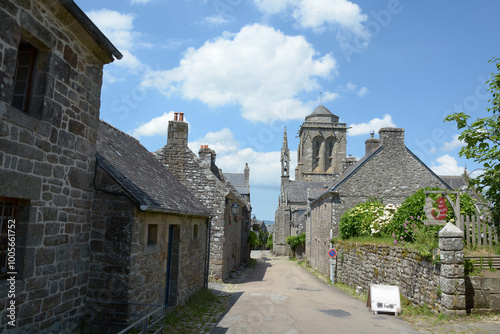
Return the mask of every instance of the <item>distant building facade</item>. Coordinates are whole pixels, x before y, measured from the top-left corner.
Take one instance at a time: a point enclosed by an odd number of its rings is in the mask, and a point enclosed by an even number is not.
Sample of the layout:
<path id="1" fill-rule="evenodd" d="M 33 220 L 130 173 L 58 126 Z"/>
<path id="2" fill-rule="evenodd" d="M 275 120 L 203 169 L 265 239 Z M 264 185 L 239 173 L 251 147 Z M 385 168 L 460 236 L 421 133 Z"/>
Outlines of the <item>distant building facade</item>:
<path id="1" fill-rule="evenodd" d="M 286 128 L 284 134 L 281 155 L 281 190 L 275 217 L 275 223 L 273 233 L 273 252 L 277 255 L 288 255 L 291 251 L 285 239 L 289 236 L 302 233 L 305 225 L 303 215 L 306 211 L 308 206 L 308 193 L 317 189 L 325 189 L 337 177 L 342 173 L 346 155 L 346 137 L 347 127 L 345 123 L 339 123 L 339 117 L 333 114 L 321 104 L 309 115 L 305 119 L 299 131 L 299 145 L 297 153 L 297 166 L 295 170 L 295 180 L 290 180 L 290 156 Z"/>
<path id="2" fill-rule="evenodd" d="M 210 264 L 209 275 L 226 279 L 229 275 L 230 270 L 238 266 L 243 262 L 248 264 L 249 258 L 248 237 L 251 215 L 251 204 L 245 197 L 249 198 L 249 194 L 241 194 L 216 165 L 216 152 L 204 145 L 200 148 L 198 156 L 191 151 L 188 146 L 188 125 L 183 119 L 183 113 L 176 115 L 173 121 L 169 121 L 167 145 L 154 154 L 170 172 L 180 180 L 211 212 Z"/>

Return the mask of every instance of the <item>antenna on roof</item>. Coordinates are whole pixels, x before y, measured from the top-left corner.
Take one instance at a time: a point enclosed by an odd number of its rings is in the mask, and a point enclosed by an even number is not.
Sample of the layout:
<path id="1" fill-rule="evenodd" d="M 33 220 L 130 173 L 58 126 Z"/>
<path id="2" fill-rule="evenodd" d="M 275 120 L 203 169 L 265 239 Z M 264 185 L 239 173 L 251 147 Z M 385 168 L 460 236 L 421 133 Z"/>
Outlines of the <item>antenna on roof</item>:
<path id="1" fill-rule="evenodd" d="M 320 96 L 320 105 L 322 105 L 322 92 L 319 92 Z"/>

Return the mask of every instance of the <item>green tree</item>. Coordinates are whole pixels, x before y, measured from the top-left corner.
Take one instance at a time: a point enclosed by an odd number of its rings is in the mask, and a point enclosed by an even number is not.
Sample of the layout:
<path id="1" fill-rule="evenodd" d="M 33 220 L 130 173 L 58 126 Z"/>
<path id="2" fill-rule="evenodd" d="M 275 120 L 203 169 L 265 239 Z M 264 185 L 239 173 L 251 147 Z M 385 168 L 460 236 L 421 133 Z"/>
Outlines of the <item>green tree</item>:
<path id="1" fill-rule="evenodd" d="M 273 234 L 269 234 L 266 245 L 267 248 L 271 250 L 273 249 Z"/>
<path id="2" fill-rule="evenodd" d="M 297 246 L 301 246 L 305 245 L 306 235 L 307 234 L 303 233 L 297 236 L 288 236 L 286 239 L 286 241 L 290 246 L 292 250 L 293 254 L 293 258 L 295 258 L 295 254 L 296 248 Z"/>
<path id="3" fill-rule="evenodd" d="M 445 121 L 455 121 L 458 129 L 462 131 L 459 137 L 466 145 L 460 151 L 460 156 L 472 159 L 483 166 L 484 172 L 480 175 L 470 180 L 470 185 L 480 192 L 484 194 L 485 198 L 492 203 L 492 217 L 495 225 L 499 230 L 500 226 L 500 117 L 500 58 L 492 58 L 488 63 L 494 63 L 496 67 L 497 73 L 492 73 L 490 79 L 485 83 L 489 86 L 488 91 L 492 94 L 492 98 L 487 101 L 492 105 L 485 110 L 492 114 L 490 116 L 479 118 L 473 121 L 470 120 L 471 116 L 463 112 L 458 112 L 446 116 Z"/>
<path id="4" fill-rule="evenodd" d="M 254 231 L 250 231 L 248 238 L 248 242 L 251 249 L 255 248 L 260 245 L 260 240 L 256 233 Z"/>

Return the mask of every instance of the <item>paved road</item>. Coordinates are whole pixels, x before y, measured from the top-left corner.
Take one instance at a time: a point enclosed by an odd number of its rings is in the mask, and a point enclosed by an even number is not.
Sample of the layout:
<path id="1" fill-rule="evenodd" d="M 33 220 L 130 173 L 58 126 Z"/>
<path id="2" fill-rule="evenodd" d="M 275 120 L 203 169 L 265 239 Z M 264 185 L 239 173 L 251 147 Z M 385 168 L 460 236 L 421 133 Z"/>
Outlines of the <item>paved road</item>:
<path id="1" fill-rule="evenodd" d="M 239 291 L 234 294 L 234 304 L 228 312 L 211 332 L 216 334 L 225 333 L 285 333 L 289 334 L 300 333 L 368 333 L 372 334 L 409 333 L 418 333 L 407 323 L 395 316 L 387 314 L 375 315 L 366 308 L 364 303 L 322 282 L 286 258 L 277 258 L 270 255 L 263 251 L 257 265 L 239 287 Z"/>

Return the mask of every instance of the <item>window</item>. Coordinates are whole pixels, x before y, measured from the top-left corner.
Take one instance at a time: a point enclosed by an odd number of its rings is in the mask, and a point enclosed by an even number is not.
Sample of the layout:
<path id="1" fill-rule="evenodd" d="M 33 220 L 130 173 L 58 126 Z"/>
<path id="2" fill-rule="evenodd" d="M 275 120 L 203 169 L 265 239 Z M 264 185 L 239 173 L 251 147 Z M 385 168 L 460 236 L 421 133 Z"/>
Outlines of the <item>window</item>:
<path id="1" fill-rule="evenodd" d="M 34 67 L 37 54 L 37 49 L 27 43 L 21 43 L 19 47 L 14 80 L 14 88 L 12 102 L 12 106 L 25 112 L 28 112 L 29 103 L 30 99 L 32 86 Z"/>
<path id="2" fill-rule="evenodd" d="M 329 137 L 326 141 L 325 160 L 326 164 L 325 169 L 325 171 L 328 170 L 333 167 L 333 155 L 334 141 L 333 137 Z"/>
<path id="3" fill-rule="evenodd" d="M 200 225 L 196 224 L 193 227 L 193 239 L 197 239 L 198 237 L 198 226 Z"/>
<path id="4" fill-rule="evenodd" d="M 148 234 L 147 245 L 149 246 L 156 245 L 157 243 L 158 229 L 158 225 L 156 224 L 148 224 Z"/>
<path id="5" fill-rule="evenodd" d="M 9 231 L 11 231 L 11 237 L 13 232 L 17 231 L 11 227 L 14 225 L 15 227 L 15 218 L 17 203 L 16 199 L 4 198 L 0 197 L 0 252 L 0 278 L 6 277 L 8 271 L 12 271 L 8 269 L 8 250 L 9 246 L 8 243 Z"/>
<path id="6" fill-rule="evenodd" d="M 321 169 L 319 166 L 320 162 L 320 154 L 323 138 L 319 137 L 315 137 L 313 140 L 313 144 L 312 161 L 312 170 L 315 171 L 319 171 L 315 169 L 319 168 L 318 167 Z"/>

